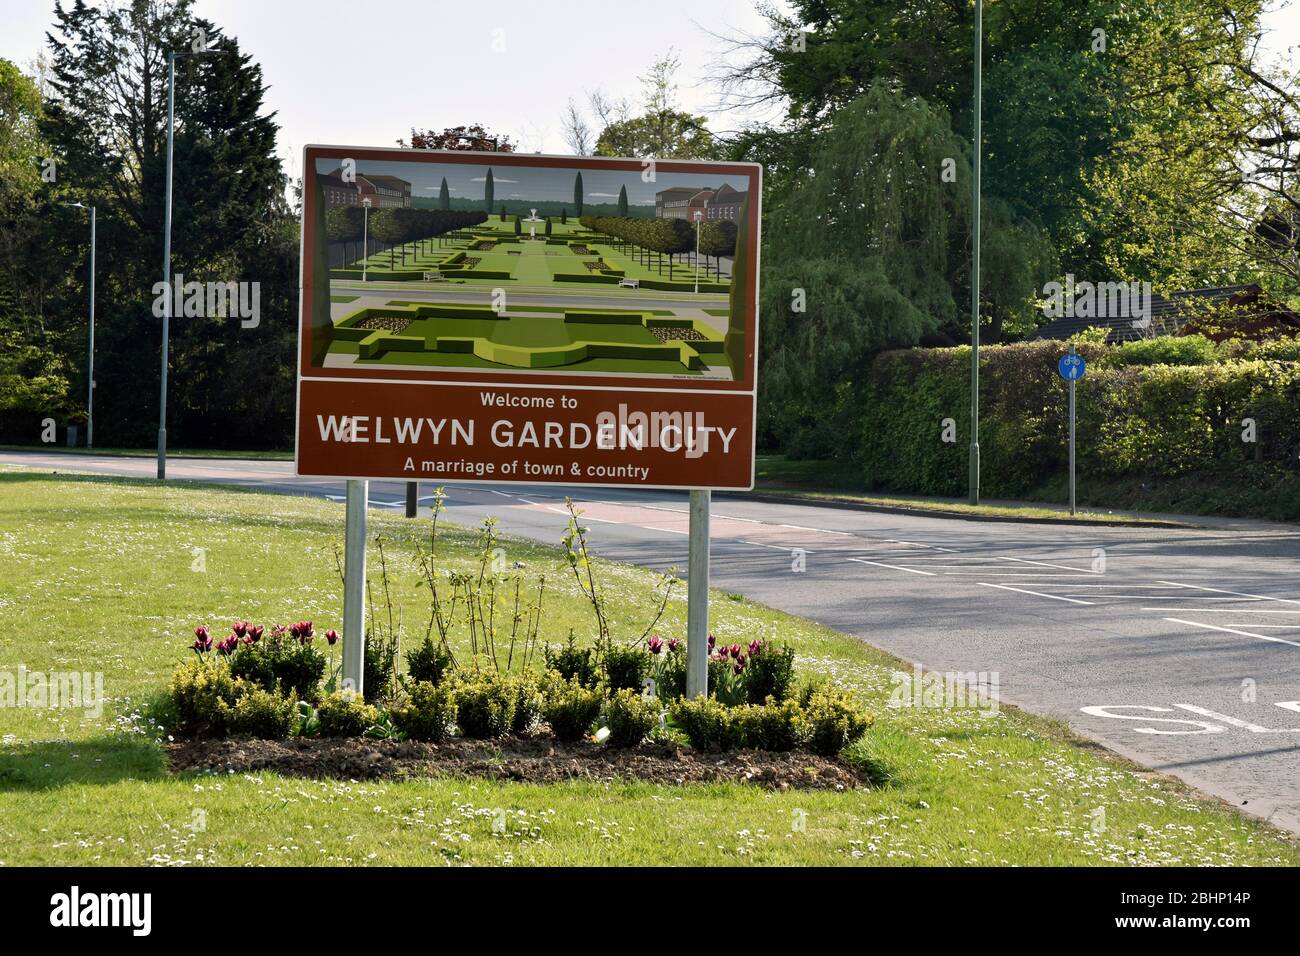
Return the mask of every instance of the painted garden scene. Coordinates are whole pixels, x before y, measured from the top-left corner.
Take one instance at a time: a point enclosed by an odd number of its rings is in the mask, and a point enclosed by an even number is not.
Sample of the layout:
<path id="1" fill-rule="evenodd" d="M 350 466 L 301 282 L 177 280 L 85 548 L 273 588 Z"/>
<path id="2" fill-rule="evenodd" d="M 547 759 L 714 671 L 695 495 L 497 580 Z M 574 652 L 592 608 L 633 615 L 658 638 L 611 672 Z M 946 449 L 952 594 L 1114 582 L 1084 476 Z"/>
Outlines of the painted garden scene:
<path id="1" fill-rule="evenodd" d="M 491 164 L 317 159 L 315 195 L 328 252 L 328 293 L 324 276 L 312 283 L 318 311 L 329 301 L 328 347 L 320 363 L 325 367 L 454 368 L 575 371 L 584 373 L 740 379 L 744 353 L 745 305 L 736 263 L 746 257 L 749 177 L 594 168 L 497 166 Z"/>

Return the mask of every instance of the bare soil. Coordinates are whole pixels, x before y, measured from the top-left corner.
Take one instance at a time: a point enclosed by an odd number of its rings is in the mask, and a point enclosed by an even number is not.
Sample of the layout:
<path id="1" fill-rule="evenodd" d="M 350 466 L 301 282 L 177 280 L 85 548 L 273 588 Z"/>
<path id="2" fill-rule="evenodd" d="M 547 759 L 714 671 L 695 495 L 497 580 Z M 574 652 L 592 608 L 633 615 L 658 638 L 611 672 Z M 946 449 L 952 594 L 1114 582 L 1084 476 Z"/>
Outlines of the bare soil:
<path id="1" fill-rule="evenodd" d="M 727 753 L 701 753 L 673 744 L 652 744 L 621 750 L 587 741 L 564 744 L 547 735 L 487 741 L 453 738 L 438 744 L 409 741 L 397 742 L 361 738 L 264 740 L 247 738 L 177 740 L 167 746 L 173 772 L 268 772 L 322 779 L 406 779 L 424 777 L 475 777 L 536 783 L 572 781 L 608 782 L 633 780 L 670 785 L 725 782 L 752 784 L 778 790 L 846 790 L 867 786 L 866 778 L 844 763 L 804 752 L 739 751 Z"/>

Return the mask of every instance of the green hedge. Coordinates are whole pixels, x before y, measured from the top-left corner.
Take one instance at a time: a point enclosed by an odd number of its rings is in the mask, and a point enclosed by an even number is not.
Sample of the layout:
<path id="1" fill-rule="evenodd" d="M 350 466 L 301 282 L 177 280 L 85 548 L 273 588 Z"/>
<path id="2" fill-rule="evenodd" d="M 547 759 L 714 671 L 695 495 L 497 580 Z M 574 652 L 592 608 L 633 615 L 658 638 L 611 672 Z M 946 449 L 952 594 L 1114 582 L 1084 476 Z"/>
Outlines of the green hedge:
<path id="1" fill-rule="evenodd" d="M 1220 485 L 1258 487 L 1261 482 L 1294 481 L 1300 474 L 1300 362 L 1258 358 L 1220 360 L 1212 364 L 1130 364 L 1144 354 L 1195 361 L 1204 354 L 1201 346 L 1155 341 L 1116 347 L 1086 343 L 1076 346 L 1089 363 L 1086 377 L 1077 385 L 1078 473 L 1082 482 L 1187 482 L 1210 477 Z M 875 359 L 861 397 L 862 424 L 859 463 L 868 488 L 945 496 L 964 496 L 968 479 L 970 348 L 887 351 Z M 1068 387 L 1055 370 L 1066 346 L 1052 340 L 981 349 L 981 492 L 989 498 L 1026 496 L 1063 476 L 1068 468 L 1067 419 Z M 955 419 L 957 440 L 948 444 L 940 439 L 945 418 Z M 1244 442 L 1242 419 L 1255 419 L 1256 443 Z"/>

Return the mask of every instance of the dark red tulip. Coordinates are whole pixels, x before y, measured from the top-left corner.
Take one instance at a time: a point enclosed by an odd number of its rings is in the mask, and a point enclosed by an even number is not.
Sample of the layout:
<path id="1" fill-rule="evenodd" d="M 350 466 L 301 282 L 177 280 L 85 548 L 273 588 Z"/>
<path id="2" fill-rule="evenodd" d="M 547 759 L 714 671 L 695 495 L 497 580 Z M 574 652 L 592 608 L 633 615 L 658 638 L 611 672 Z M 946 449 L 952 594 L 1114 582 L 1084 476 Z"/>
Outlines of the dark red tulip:
<path id="1" fill-rule="evenodd" d="M 652 654 L 659 654 L 662 650 L 664 642 L 656 635 L 651 635 L 648 639 L 647 644 L 648 648 Z"/>
<path id="2" fill-rule="evenodd" d="M 338 632 L 334 629 L 331 628 L 326 631 L 324 636 L 327 642 L 330 646 L 334 646 L 339 638 Z"/>
<path id="3" fill-rule="evenodd" d="M 235 622 L 232 626 L 232 630 L 235 635 L 241 638 L 245 636 L 250 625 L 247 621 L 241 621 L 243 620 Z"/>
<path id="4" fill-rule="evenodd" d="M 668 647 L 671 652 L 676 652 L 680 645 L 680 641 L 675 637 L 669 639 L 668 643 Z"/>
<path id="5" fill-rule="evenodd" d="M 760 652 L 763 646 L 762 642 L 756 639 L 750 642 L 748 646 L 750 656 L 752 657 Z"/>
<path id="6" fill-rule="evenodd" d="M 258 625 L 249 625 L 247 629 L 247 638 L 246 643 L 252 644 L 257 642 L 262 636 L 265 630 L 264 626 Z"/>

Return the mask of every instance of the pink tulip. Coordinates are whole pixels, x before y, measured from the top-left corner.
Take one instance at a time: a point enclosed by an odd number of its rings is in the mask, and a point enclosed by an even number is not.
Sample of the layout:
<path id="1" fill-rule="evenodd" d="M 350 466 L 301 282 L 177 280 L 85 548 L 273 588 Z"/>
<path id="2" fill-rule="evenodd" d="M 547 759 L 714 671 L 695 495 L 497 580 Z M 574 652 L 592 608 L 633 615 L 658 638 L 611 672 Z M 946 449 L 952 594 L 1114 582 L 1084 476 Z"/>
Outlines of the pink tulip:
<path id="1" fill-rule="evenodd" d="M 651 635 L 647 641 L 648 648 L 652 654 L 657 654 L 661 653 L 663 646 L 663 641 L 656 635 Z"/>

